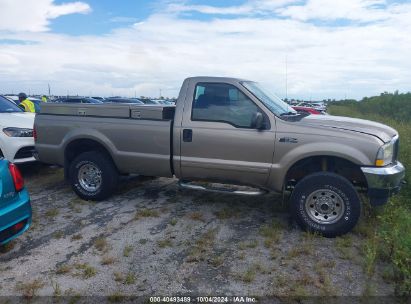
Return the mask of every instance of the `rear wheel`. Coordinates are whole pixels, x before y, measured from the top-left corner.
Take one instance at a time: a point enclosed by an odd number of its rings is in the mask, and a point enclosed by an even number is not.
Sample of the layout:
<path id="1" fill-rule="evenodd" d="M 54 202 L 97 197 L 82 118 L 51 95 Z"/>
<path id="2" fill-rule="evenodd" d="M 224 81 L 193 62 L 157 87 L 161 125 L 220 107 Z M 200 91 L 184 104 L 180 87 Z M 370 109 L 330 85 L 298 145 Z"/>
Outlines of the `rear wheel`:
<path id="1" fill-rule="evenodd" d="M 347 233 L 355 226 L 359 219 L 361 211 L 361 203 L 357 191 L 349 181 L 343 177 L 330 172 L 319 172 L 307 176 L 300 181 L 296 186 L 291 196 L 290 209 L 292 215 L 298 224 L 305 230 L 319 233 L 327 237 L 335 237 Z"/>
<path id="2" fill-rule="evenodd" d="M 88 200 L 99 201 L 111 196 L 117 186 L 119 176 L 116 168 L 111 159 L 106 155 L 100 152 L 94 151 L 86 152 L 81 154 L 73 160 L 70 166 L 70 179 L 72 187 L 76 194 L 83 199 Z"/>

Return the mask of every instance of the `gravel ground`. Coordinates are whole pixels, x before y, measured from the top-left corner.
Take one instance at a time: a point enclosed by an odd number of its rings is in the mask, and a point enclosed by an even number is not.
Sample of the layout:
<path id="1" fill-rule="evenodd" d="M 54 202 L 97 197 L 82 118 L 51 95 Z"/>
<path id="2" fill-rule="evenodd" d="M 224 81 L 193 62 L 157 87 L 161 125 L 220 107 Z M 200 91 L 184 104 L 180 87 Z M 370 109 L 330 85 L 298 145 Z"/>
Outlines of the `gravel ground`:
<path id="1" fill-rule="evenodd" d="M 365 273 L 365 257 L 363 253 L 364 237 L 360 228 L 343 238 L 328 239 L 303 232 L 291 222 L 281 196 L 270 194 L 254 198 L 180 190 L 175 179 L 134 177 L 125 178 L 116 194 L 111 199 L 98 203 L 83 201 L 72 192 L 69 185 L 64 182 L 62 169 L 36 164 L 21 167 L 31 196 L 33 209 L 33 225 L 27 233 L 0 250 L 0 296 L 31 295 L 109 296 L 114 300 L 121 296 L 224 295 L 281 296 L 332 295 L 392 295 L 395 287 L 382 279 L 385 265 L 378 264 L 371 280 Z"/>

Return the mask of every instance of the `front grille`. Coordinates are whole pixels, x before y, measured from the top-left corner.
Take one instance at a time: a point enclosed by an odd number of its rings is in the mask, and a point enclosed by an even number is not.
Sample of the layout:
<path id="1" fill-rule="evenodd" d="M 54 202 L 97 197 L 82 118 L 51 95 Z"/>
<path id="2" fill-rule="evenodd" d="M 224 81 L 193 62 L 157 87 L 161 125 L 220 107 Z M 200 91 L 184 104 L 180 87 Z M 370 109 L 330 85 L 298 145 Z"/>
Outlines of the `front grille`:
<path id="1" fill-rule="evenodd" d="M 33 157 L 34 151 L 35 153 L 35 148 L 32 146 L 28 146 L 30 147 L 24 147 L 19 150 L 18 151 L 15 156 L 15 159 L 21 159 Z"/>
<path id="2" fill-rule="evenodd" d="M 0 242 L 2 242 L 12 237 L 20 232 L 26 227 L 27 223 L 27 219 L 21 222 L 19 222 L 23 224 L 21 229 L 17 230 L 17 232 L 14 228 L 14 225 L 2 231 L 0 231 Z"/>
<path id="3" fill-rule="evenodd" d="M 399 138 L 397 138 L 394 144 L 393 159 L 393 160 L 395 163 L 398 159 L 399 151 Z"/>

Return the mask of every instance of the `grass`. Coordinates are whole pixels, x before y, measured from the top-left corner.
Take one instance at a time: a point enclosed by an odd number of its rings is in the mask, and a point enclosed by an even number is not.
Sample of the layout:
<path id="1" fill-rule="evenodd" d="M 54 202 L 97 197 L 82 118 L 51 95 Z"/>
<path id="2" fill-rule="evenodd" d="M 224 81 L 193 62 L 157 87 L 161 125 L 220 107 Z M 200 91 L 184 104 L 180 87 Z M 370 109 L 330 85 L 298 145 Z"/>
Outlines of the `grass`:
<path id="1" fill-rule="evenodd" d="M 347 260 L 352 260 L 354 256 L 353 249 L 353 242 L 352 238 L 350 234 L 348 234 L 343 236 L 336 238 L 336 242 L 335 242 L 337 250 L 339 251 L 340 255 L 341 258 Z"/>
<path id="2" fill-rule="evenodd" d="M 122 282 L 124 279 L 124 277 L 122 273 L 118 272 L 115 272 L 113 273 L 114 279 L 117 282 Z"/>
<path id="3" fill-rule="evenodd" d="M 116 261 L 114 257 L 110 256 L 103 256 L 101 261 L 101 265 L 109 265 L 114 264 L 115 260 Z"/>
<path id="4" fill-rule="evenodd" d="M 53 237 L 56 239 L 60 239 L 64 237 L 64 232 L 62 230 L 58 230 L 60 231 L 57 231 L 53 233 Z"/>
<path id="5" fill-rule="evenodd" d="M 81 271 L 80 275 L 85 279 L 88 279 L 95 276 L 97 274 L 97 270 L 93 267 L 87 264 L 76 264 L 75 267 L 76 269 Z"/>
<path id="6" fill-rule="evenodd" d="M 257 274 L 263 272 L 263 268 L 260 264 L 256 263 L 256 264 L 251 265 L 240 277 L 241 280 L 246 283 L 250 283 L 254 281 L 256 277 Z"/>
<path id="7" fill-rule="evenodd" d="M 193 212 L 188 215 L 189 218 L 195 221 L 199 221 L 203 222 L 205 221 L 204 218 L 203 214 L 200 212 Z"/>
<path id="8" fill-rule="evenodd" d="M 204 233 L 197 239 L 195 243 L 192 247 L 189 253 L 188 259 L 188 262 L 193 262 L 204 261 L 209 252 L 212 250 L 216 236 L 217 232 L 217 229 L 210 229 Z"/>
<path id="9" fill-rule="evenodd" d="M 103 252 L 107 251 L 108 247 L 108 243 L 106 238 L 102 237 L 98 237 L 94 242 L 94 246 L 98 251 Z"/>
<path id="10" fill-rule="evenodd" d="M 382 207 L 373 209 L 365 218 L 366 223 L 361 223 L 354 231 L 368 238 L 363 247 L 365 271 L 368 275 L 373 275 L 374 265 L 377 261 L 382 260 L 389 263 L 393 270 L 393 278 L 396 294 L 406 296 L 411 295 L 411 200 L 411 186 L 408 182 L 403 188 L 399 194 L 389 200 L 388 204 Z M 400 150 L 399 159 L 407 169 L 407 180 L 411 166 L 411 94 L 388 94 L 384 93 L 379 96 L 366 99 L 359 103 L 342 103 L 330 107 L 330 113 L 334 115 L 356 117 L 381 122 L 394 128 L 400 133 Z M 385 113 L 382 117 L 380 113 Z"/>
<path id="11" fill-rule="evenodd" d="M 134 273 L 128 273 L 124 281 L 124 284 L 128 285 L 132 285 L 135 284 L 136 280 L 136 277 Z"/>
<path id="12" fill-rule="evenodd" d="M 108 296 L 108 300 L 110 303 L 114 303 L 123 302 L 126 298 L 126 296 L 119 292 L 116 292 Z"/>
<path id="13" fill-rule="evenodd" d="M 81 234 L 76 234 L 71 237 L 71 241 L 81 240 L 83 237 Z"/>
<path id="14" fill-rule="evenodd" d="M 159 217 L 159 212 L 157 210 L 149 209 L 143 209 L 138 211 L 137 211 L 135 215 L 135 219 L 137 220 L 142 218 L 155 217 Z"/>
<path id="15" fill-rule="evenodd" d="M 291 259 L 301 256 L 308 256 L 312 254 L 313 254 L 314 247 L 312 243 L 308 242 L 303 242 L 303 243 L 296 246 L 289 251 L 287 256 L 290 260 Z"/>
<path id="16" fill-rule="evenodd" d="M 251 241 L 243 242 L 239 243 L 239 248 L 240 250 L 251 249 L 256 248 L 258 246 L 258 242 L 257 240 L 253 240 Z"/>
<path id="17" fill-rule="evenodd" d="M 161 248 L 172 247 L 173 245 L 172 241 L 170 240 L 172 239 L 167 238 L 162 240 L 157 241 L 157 245 Z"/>
<path id="18" fill-rule="evenodd" d="M 214 212 L 214 213 L 217 218 L 222 220 L 231 218 L 237 216 L 239 212 L 239 210 L 235 208 L 230 208 L 226 207 L 218 211 Z"/>
<path id="19" fill-rule="evenodd" d="M 377 243 L 378 241 L 376 236 L 366 240 L 363 246 L 364 265 L 365 271 L 365 272 L 370 279 L 374 273 L 376 259 L 377 257 L 378 245 Z"/>
<path id="20" fill-rule="evenodd" d="M 263 225 L 260 229 L 259 231 L 260 235 L 264 237 L 265 238 L 264 243 L 265 247 L 267 248 L 271 248 L 271 247 L 279 242 L 281 238 L 282 234 L 282 230 L 284 229 L 284 225 L 281 222 L 274 220 L 269 224 Z"/>
<path id="21" fill-rule="evenodd" d="M 73 268 L 69 265 L 67 264 L 63 264 L 59 266 L 58 266 L 56 270 L 56 274 L 61 275 L 69 273 L 72 269 Z"/>
<path id="22" fill-rule="evenodd" d="M 170 225 L 175 226 L 177 223 L 178 222 L 177 219 L 174 218 L 170 220 Z"/>
<path id="23" fill-rule="evenodd" d="M 217 255 L 213 257 L 209 260 L 209 264 L 216 268 L 222 266 L 224 264 L 224 260 L 225 258 L 223 254 L 219 255 Z"/>
<path id="24" fill-rule="evenodd" d="M 129 245 L 126 245 L 123 250 L 123 256 L 125 257 L 129 257 L 131 254 L 133 250 L 133 246 Z"/>
<path id="25" fill-rule="evenodd" d="M 131 285 L 135 284 L 136 280 L 136 277 L 134 273 L 130 272 L 126 275 L 122 274 L 124 273 L 118 272 L 117 271 L 113 273 L 114 279 L 116 282 L 120 282 L 126 285 Z"/>
<path id="26" fill-rule="evenodd" d="M 39 290 L 45 286 L 44 282 L 39 279 L 35 279 L 35 280 L 24 283 L 19 281 L 16 285 L 16 290 L 20 292 L 26 299 L 31 299 L 36 296 Z"/>
<path id="27" fill-rule="evenodd" d="M 56 218 L 54 217 L 58 216 L 59 212 L 59 209 L 55 208 L 51 208 L 53 209 L 50 209 L 45 212 L 45 216 L 51 218 Z"/>
<path id="28" fill-rule="evenodd" d="M 241 278 L 243 282 L 248 283 L 249 283 L 253 282 L 256 276 L 256 272 L 255 269 L 251 268 L 249 268 L 242 276 Z"/>
<path id="29" fill-rule="evenodd" d="M 53 297 L 57 298 L 62 296 L 62 291 L 60 286 L 58 282 L 52 281 L 51 280 L 53 291 Z"/>

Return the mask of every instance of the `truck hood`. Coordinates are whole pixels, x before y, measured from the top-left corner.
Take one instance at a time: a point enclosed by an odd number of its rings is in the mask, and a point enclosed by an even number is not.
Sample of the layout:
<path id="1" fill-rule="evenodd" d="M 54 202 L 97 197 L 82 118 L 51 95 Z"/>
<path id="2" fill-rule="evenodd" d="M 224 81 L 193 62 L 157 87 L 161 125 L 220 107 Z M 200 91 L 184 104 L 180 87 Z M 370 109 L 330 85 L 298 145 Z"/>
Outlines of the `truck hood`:
<path id="1" fill-rule="evenodd" d="M 0 126 L 3 128 L 11 127 L 22 128 L 26 128 L 33 129 L 35 114 L 31 113 L 22 112 L 20 113 L 0 113 Z"/>
<path id="2" fill-rule="evenodd" d="M 394 129 L 390 127 L 383 124 L 367 120 L 352 118 L 336 116 L 328 115 L 309 115 L 300 120 L 300 123 L 306 125 L 310 126 L 331 128 L 350 131 L 362 133 L 371 135 L 377 137 L 385 143 L 390 141 L 397 133 Z"/>

